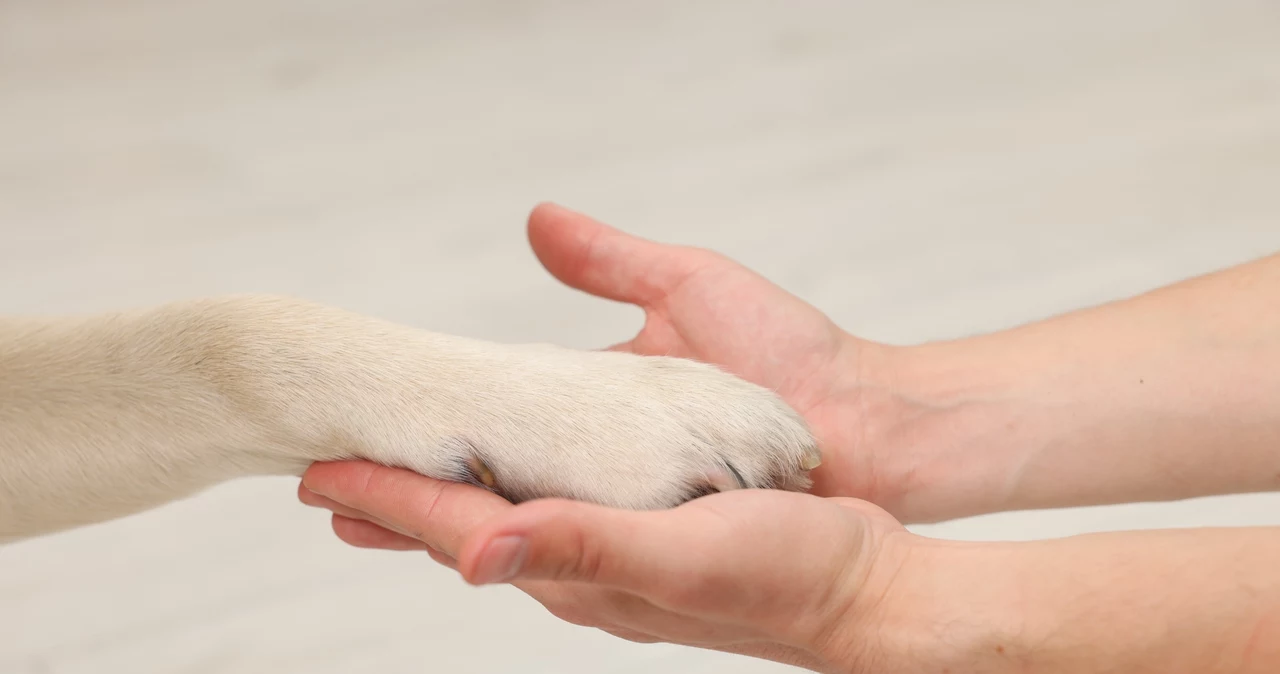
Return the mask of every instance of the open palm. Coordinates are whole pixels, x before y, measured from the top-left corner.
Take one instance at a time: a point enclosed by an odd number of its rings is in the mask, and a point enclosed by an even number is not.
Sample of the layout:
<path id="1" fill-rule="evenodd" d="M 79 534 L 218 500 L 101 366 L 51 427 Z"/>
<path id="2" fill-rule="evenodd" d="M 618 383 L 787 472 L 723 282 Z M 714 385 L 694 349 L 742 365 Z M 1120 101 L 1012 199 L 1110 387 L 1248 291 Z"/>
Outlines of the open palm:
<path id="1" fill-rule="evenodd" d="M 815 492 L 832 495 L 859 494 L 868 490 L 852 482 L 853 476 L 870 474 L 853 463 L 854 432 L 847 407 L 852 402 L 861 343 L 840 329 L 821 312 L 748 269 L 716 253 L 700 249 L 662 244 L 631 236 L 578 213 L 553 205 L 540 205 L 529 217 L 529 239 L 540 261 L 558 279 L 572 287 L 600 297 L 636 305 L 645 310 L 646 322 L 636 338 L 611 348 L 647 355 L 666 355 L 705 361 L 774 391 L 808 420 L 824 451 L 824 467 L 814 472 Z"/>

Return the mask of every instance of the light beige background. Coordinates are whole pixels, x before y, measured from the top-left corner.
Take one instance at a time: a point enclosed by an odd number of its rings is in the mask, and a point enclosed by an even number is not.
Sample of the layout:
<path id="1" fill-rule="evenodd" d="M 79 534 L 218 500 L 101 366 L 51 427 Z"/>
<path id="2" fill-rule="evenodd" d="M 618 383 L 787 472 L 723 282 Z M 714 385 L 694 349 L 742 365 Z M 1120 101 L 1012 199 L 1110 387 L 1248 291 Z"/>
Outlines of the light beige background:
<path id="1" fill-rule="evenodd" d="M 523 215 L 537 200 L 553 198 L 650 237 L 714 247 L 756 268 L 866 337 L 906 343 L 989 330 L 1122 296 L 1280 249 L 1280 9 L 1274 2 L 1137 0 L 1117 2 L 756 2 L 344 1 L 0 0 L 0 311 L 78 312 L 242 290 L 292 293 L 432 329 L 492 339 L 595 347 L 626 337 L 638 324 L 638 312 L 563 290 L 540 269 L 523 241 Z M 504 588 L 472 590 L 422 556 L 349 550 L 329 535 L 325 516 L 295 504 L 291 479 L 232 483 L 186 502 L 129 520 L 0 549 L 0 674 L 53 674 L 431 672 L 613 673 L 782 672 L 780 666 L 668 646 L 639 646 L 557 622 L 524 596 Z M 1280 497 L 1273 495 L 979 518 L 920 530 L 962 538 L 1030 538 L 1112 528 L 1280 522 Z"/>

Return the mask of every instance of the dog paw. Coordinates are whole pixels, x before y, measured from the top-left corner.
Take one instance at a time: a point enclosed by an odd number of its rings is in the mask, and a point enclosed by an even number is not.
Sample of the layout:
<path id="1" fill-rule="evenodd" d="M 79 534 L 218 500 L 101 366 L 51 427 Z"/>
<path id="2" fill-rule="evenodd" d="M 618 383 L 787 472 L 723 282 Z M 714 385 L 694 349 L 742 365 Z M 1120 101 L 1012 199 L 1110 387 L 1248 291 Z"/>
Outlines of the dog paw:
<path id="1" fill-rule="evenodd" d="M 770 391 L 707 365 L 688 360 L 607 352 L 581 352 L 549 347 L 518 347 L 489 362 L 462 387 L 467 391 L 455 399 L 456 410 L 465 410 L 439 439 L 437 450 L 417 458 L 405 457 L 408 467 L 439 478 L 469 482 L 486 487 L 514 502 L 545 497 L 560 497 L 631 509 L 653 509 L 673 506 L 705 494 L 743 488 L 808 489 L 807 473 L 821 461 L 816 442 L 801 417 Z"/>
<path id="2" fill-rule="evenodd" d="M 285 300 L 256 299 L 232 303 L 217 333 L 231 335 L 201 363 L 201 372 L 216 382 L 228 403 L 266 433 L 247 450 L 259 472 L 298 472 L 311 462 L 356 458 L 409 469 L 431 477 L 479 484 L 515 502 L 557 496 L 628 509 L 663 509 L 711 492 L 745 488 L 808 489 L 808 472 L 821 461 L 818 446 L 802 418 L 772 392 L 708 365 L 684 359 L 574 350 L 544 345 L 500 345 L 411 329 L 320 306 Z"/>

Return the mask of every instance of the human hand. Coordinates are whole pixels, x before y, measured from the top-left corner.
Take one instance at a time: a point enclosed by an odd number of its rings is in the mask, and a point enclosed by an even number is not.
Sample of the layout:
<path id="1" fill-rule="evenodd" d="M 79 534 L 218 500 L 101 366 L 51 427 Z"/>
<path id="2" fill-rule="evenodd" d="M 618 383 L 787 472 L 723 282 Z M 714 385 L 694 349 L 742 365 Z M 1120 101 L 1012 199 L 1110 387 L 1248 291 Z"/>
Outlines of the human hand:
<path id="1" fill-rule="evenodd" d="M 820 671 L 849 671 L 877 657 L 867 650 L 883 642 L 877 634 L 880 601 L 888 595 L 914 538 L 874 505 L 848 499 L 829 499 L 772 490 L 742 490 L 700 498 L 671 510 L 636 512 L 561 500 L 533 501 L 515 507 L 485 489 L 439 481 L 361 461 L 314 465 L 307 472 L 298 496 L 305 503 L 334 511 L 333 528 L 343 540 L 355 546 L 408 550 L 423 549 L 474 584 L 512 582 L 559 618 L 639 642 L 671 642 L 765 658 Z"/>
<path id="2" fill-rule="evenodd" d="M 880 413 L 887 409 L 865 394 L 869 380 L 881 378 L 893 349 L 849 336 L 820 311 L 736 262 L 711 251 L 651 242 L 627 234 L 559 206 L 544 204 L 535 209 L 529 219 L 528 236 L 539 261 L 559 280 L 572 287 L 603 298 L 637 305 L 645 311 L 645 325 L 633 339 L 610 348 L 646 355 L 668 355 L 712 363 L 744 379 L 774 390 L 806 419 L 823 449 L 823 465 L 812 473 L 815 495 L 864 497 L 892 510 L 906 485 L 882 467 L 891 456 L 886 452 L 857 451 L 871 428 L 888 425 L 868 418 L 868 412 Z"/>
<path id="3" fill-rule="evenodd" d="M 982 444 L 961 441 L 956 429 L 975 424 L 955 417 L 956 402 L 934 394 L 933 387 L 958 387 L 951 358 L 938 359 L 916 347 L 893 347 L 858 338 L 841 329 L 820 311 L 731 259 L 707 250 L 657 243 L 635 237 L 559 206 L 543 204 L 530 214 L 528 237 L 539 260 L 560 282 L 606 299 L 634 304 L 645 310 L 645 325 L 634 338 L 611 348 L 642 354 L 679 356 L 714 364 L 744 379 L 774 390 L 807 421 L 823 452 L 822 465 L 811 473 L 813 495 L 864 498 L 904 521 L 933 521 L 991 510 L 1018 461 L 1018 453 L 988 451 L 975 462 L 969 447 Z"/>
<path id="4" fill-rule="evenodd" d="M 514 506 L 488 491 L 364 462 L 313 464 L 298 491 L 302 502 L 333 511 L 333 528 L 342 540 L 359 547 L 424 551 L 476 584 L 509 581 L 562 619 L 639 642 L 670 642 L 765 658 L 822 672 L 1163 672 L 1274 672 L 1280 663 L 1280 580 L 1272 562 L 1280 552 L 1280 529 L 1266 527 L 1107 533 L 1024 543 L 973 543 L 938 541 L 910 534 L 881 510 L 864 502 L 766 490 L 739 490 L 707 496 L 664 511 L 614 510 L 575 501 L 534 501 Z"/>

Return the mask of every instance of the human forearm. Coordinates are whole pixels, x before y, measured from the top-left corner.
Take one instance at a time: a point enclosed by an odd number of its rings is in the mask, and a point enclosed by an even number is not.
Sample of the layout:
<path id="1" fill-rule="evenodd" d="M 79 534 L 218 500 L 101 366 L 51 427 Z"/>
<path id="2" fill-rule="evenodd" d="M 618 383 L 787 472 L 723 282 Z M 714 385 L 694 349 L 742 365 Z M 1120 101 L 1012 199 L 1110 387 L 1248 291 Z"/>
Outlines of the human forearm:
<path id="1" fill-rule="evenodd" d="M 1080 672 L 1105 671 L 1213 674 L 1280 671 L 1280 577 L 1276 563 L 1280 558 L 1280 529 L 1218 529 L 1100 534 L 1029 545 L 1033 550 L 1022 558 L 1016 577 L 1022 578 L 1021 606 L 1031 609 L 1027 634 L 1035 636 L 1025 656 L 1032 662 L 1045 661 L 1044 671 Z"/>
<path id="2" fill-rule="evenodd" d="M 879 606 L 876 640 L 887 649 L 886 655 L 910 653 L 926 656 L 899 671 L 939 671 L 950 665 L 955 671 L 1065 673 L 1119 672 L 1173 674 L 1280 672 L 1280 575 L 1275 572 L 1275 560 L 1280 558 L 1280 528 L 1108 533 L 1041 542 L 1008 544 L 956 544 L 927 541 L 905 563 Z M 863 659 L 880 657 L 863 650 Z"/>
<path id="3" fill-rule="evenodd" d="M 1280 260 L 1277 256 L 1122 301 L 1002 332 L 950 342 L 870 352 L 878 363 L 855 397 L 862 415 L 850 413 L 851 423 L 873 414 L 878 420 L 859 438 L 864 452 L 876 455 L 882 483 L 914 487 L 872 497 L 906 520 L 931 520 L 1001 510 L 1167 499 L 1280 488 Z"/>

